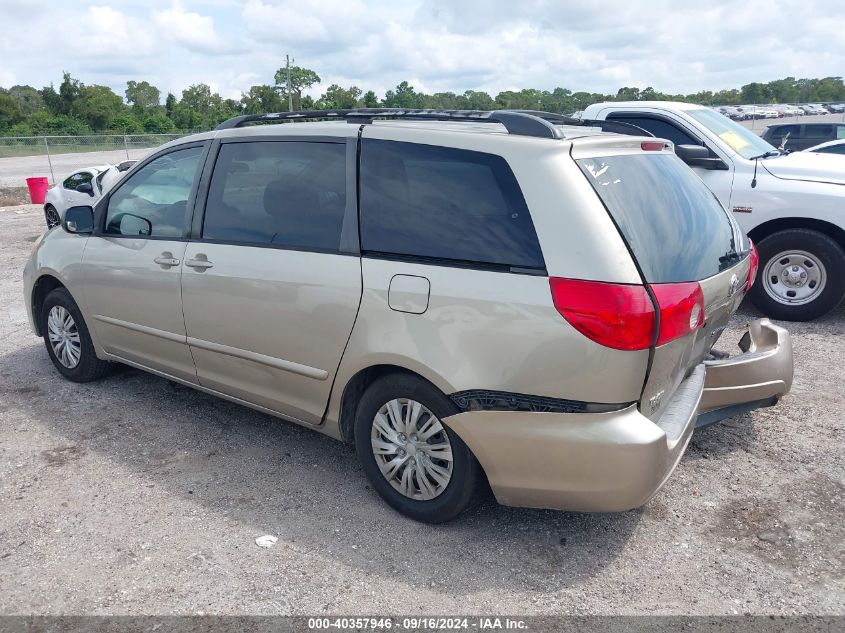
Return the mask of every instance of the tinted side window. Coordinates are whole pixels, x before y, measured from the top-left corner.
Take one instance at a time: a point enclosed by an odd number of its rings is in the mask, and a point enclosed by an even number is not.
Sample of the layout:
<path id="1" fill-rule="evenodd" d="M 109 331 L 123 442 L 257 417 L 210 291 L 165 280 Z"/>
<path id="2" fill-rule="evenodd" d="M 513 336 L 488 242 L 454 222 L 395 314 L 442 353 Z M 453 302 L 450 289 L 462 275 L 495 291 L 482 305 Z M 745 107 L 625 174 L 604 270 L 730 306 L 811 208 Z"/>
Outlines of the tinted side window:
<path id="1" fill-rule="evenodd" d="M 824 148 L 818 151 L 826 153 L 845 155 L 845 144 L 838 144 L 840 145 L 835 145 Z"/>
<path id="2" fill-rule="evenodd" d="M 81 184 L 92 181 L 92 174 L 87 172 L 80 172 L 72 175 L 63 182 L 63 186 L 65 189 L 74 190 Z"/>
<path id="3" fill-rule="evenodd" d="M 202 233 L 203 239 L 256 244 L 325 251 L 339 251 L 346 201 L 346 145 L 341 143 L 280 141 L 224 143 L 220 150 L 211 180 Z"/>
<path id="4" fill-rule="evenodd" d="M 109 199 L 104 233 L 116 235 L 167 237 L 182 237 L 186 221 L 187 203 L 196 177 L 203 147 L 194 147 L 168 153 L 153 160 L 131 176 Z"/>
<path id="5" fill-rule="evenodd" d="M 809 139 L 830 140 L 834 140 L 834 131 L 832 125 L 805 125 L 805 137 Z"/>
<path id="6" fill-rule="evenodd" d="M 361 244 L 363 250 L 389 254 L 465 261 L 492 265 L 537 268 L 545 266 L 531 217 L 515 177 L 506 161 L 500 156 L 465 150 L 391 141 L 363 139 L 361 160 Z"/>
<path id="7" fill-rule="evenodd" d="M 650 132 L 656 137 L 668 139 L 676 145 L 702 145 L 699 141 L 675 125 L 660 119 L 648 117 L 636 117 L 621 115 L 609 115 L 609 119 L 617 120 L 637 126 Z"/>
<path id="8" fill-rule="evenodd" d="M 836 139 L 845 139 L 845 125 L 841 125 L 836 127 Z"/>
<path id="9" fill-rule="evenodd" d="M 797 136 L 800 132 L 800 125 L 784 125 L 782 126 L 776 126 L 767 131 L 766 138 L 771 141 L 777 140 L 778 141 L 782 140 L 787 134 L 791 137 Z"/>

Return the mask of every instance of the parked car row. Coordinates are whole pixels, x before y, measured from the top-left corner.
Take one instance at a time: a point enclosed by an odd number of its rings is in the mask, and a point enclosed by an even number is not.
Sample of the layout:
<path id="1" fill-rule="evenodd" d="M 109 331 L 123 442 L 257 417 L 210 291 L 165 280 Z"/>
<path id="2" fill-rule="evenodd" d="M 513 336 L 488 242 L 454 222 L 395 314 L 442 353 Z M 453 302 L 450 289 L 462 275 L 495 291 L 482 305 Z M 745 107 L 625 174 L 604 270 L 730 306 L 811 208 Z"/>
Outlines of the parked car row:
<path id="1" fill-rule="evenodd" d="M 825 104 L 804 104 L 800 105 L 776 104 L 769 106 L 752 105 L 732 106 L 719 106 L 714 109 L 731 119 L 739 121 L 757 119 L 768 119 L 809 115 L 822 115 L 845 112 L 845 103 L 827 103 Z"/>
<path id="2" fill-rule="evenodd" d="M 703 145 L 686 151 L 624 120 L 574 123 L 556 114 L 507 111 L 482 113 L 362 109 L 239 116 L 215 130 L 179 139 L 154 151 L 98 197 L 73 206 L 36 242 L 23 273 L 27 313 L 57 371 L 71 381 L 88 382 L 104 375 L 115 361 L 297 423 L 353 445 L 374 490 L 397 511 L 420 521 L 445 522 L 470 506 L 488 485 L 502 504 L 583 511 L 621 511 L 641 505 L 654 495 L 680 461 L 696 426 L 777 402 L 792 386 L 792 348 L 788 331 L 764 319 L 753 321 L 739 345 L 743 353 L 727 358 L 711 349 L 758 277 L 758 253 L 733 216 L 680 156 L 695 156 L 713 169 L 723 169 Z M 790 251 L 765 270 L 810 299 Z M 724 174 L 740 177 L 732 156 Z M 285 120 L 335 118 L 292 125 Z M 761 188 L 772 186 L 760 168 Z"/>

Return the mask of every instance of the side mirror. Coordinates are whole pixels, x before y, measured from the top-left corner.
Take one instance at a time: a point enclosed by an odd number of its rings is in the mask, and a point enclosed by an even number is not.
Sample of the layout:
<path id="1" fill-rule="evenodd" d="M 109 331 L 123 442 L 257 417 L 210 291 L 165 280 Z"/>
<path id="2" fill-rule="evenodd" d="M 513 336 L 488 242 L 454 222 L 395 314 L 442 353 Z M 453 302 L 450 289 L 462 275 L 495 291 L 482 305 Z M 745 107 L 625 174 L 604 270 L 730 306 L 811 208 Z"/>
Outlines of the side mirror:
<path id="1" fill-rule="evenodd" d="M 91 182 L 85 182 L 80 184 L 76 187 L 76 191 L 82 193 L 86 193 L 92 197 L 95 195 L 93 187 Z"/>
<path id="2" fill-rule="evenodd" d="M 88 206 L 76 206 L 68 208 L 65 213 L 62 226 L 66 232 L 73 234 L 92 234 L 94 226 L 94 216 L 92 207 Z"/>
<path id="3" fill-rule="evenodd" d="M 151 222 L 146 218 L 130 213 L 124 213 L 119 216 L 119 230 L 121 235 L 144 236 L 150 236 L 152 228 Z"/>
<path id="4" fill-rule="evenodd" d="M 675 146 L 675 154 L 690 167 L 700 167 L 706 169 L 713 170 L 728 169 L 721 159 L 710 156 L 710 151 L 707 147 L 696 145 L 684 144 Z"/>

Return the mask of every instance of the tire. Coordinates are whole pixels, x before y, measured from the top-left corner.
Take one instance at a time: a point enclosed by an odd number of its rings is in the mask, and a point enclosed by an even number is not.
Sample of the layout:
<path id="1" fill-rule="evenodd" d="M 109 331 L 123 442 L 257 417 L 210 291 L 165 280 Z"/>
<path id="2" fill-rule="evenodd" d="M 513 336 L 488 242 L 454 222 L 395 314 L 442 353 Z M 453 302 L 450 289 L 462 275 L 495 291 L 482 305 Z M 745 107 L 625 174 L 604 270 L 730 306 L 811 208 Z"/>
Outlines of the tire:
<path id="1" fill-rule="evenodd" d="M 110 371 L 112 364 L 97 358 L 89 332 L 78 306 L 65 288 L 57 288 L 48 294 L 43 304 L 40 317 L 41 329 L 46 347 L 51 360 L 60 374 L 69 380 L 76 382 L 89 382 L 100 378 Z M 51 314 L 54 320 L 51 324 Z M 59 339 L 55 344 L 54 339 Z"/>
<path id="2" fill-rule="evenodd" d="M 752 302 L 765 316 L 786 321 L 809 321 L 824 315 L 837 307 L 845 297 L 845 252 L 833 239 L 818 231 L 807 229 L 787 229 L 768 236 L 757 245 L 760 258 L 757 276 L 749 294 Z M 794 279 L 788 275 L 798 275 Z"/>
<path id="3" fill-rule="evenodd" d="M 47 204 L 45 207 L 45 220 L 47 224 L 48 228 L 52 228 L 61 224 L 61 218 L 53 205 Z"/>
<path id="4" fill-rule="evenodd" d="M 458 412 L 452 402 L 431 384 L 408 374 L 391 374 L 377 380 L 365 391 L 358 405 L 355 423 L 355 440 L 356 450 L 365 472 L 375 490 L 392 507 L 403 515 L 424 523 L 440 523 L 452 519 L 472 506 L 478 498 L 481 476 L 480 465 L 460 437 L 439 420 Z M 414 409 L 414 404 L 420 405 L 416 422 L 401 439 L 389 411 L 390 403 L 396 403 L 403 416 Z M 386 468 L 385 461 L 399 459 L 404 465 L 395 469 L 396 475 L 392 484 L 382 472 L 379 462 Z M 444 443 L 451 449 L 451 470 L 447 478 L 443 473 L 449 469 L 448 461 L 436 457 L 448 455 Z M 426 439 L 410 431 L 416 429 L 426 434 L 440 428 Z M 377 456 L 373 445 L 374 437 L 383 452 Z M 395 441 L 386 440 L 385 428 L 394 434 Z M 394 486 L 403 486 L 407 478 L 406 493 Z"/>

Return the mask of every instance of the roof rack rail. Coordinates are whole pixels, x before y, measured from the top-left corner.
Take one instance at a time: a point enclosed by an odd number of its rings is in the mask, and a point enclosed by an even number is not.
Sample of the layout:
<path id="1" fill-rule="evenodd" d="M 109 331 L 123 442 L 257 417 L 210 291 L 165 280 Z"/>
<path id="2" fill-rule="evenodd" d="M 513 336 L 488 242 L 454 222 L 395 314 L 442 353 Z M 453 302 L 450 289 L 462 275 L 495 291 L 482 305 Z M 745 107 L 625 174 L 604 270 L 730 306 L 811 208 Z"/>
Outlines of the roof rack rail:
<path id="1" fill-rule="evenodd" d="M 279 122 L 303 120 L 346 120 L 351 123 L 367 123 L 376 118 L 386 119 L 453 121 L 461 121 L 502 124 L 510 134 L 554 139 L 563 138 L 563 134 L 551 122 L 532 114 L 510 110 L 485 111 L 477 110 L 408 109 L 402 108 L 357 108 L 284 112 L 240 116 L 232 118 L 218 125 L 215 129 L 220 130 L 236 128 L 252 122 Z"/>
<path id="2" fill-rule="evenodd" d="M 633 135 L 654 136 L 644 130 L 633 125 L 614 121 L 597 121 L 576 119 L 555 113 L 525 110 L 498 110 L 492 111 L 476 110 L 417 109 L 395 108 L 355 108 L 268 113 L 236 116 L 223 122 L 214 129 L 219 130 L 238 128 L 250 123 L 265 122 L 283 122 L 309 120 L 345 120 L 351 123 L 370 123 L 375 119 L 386 119 L 456 121 L 502 124 L 510 134 L 553 139 L 563 138 L 565 134 L 556 126 L 562 125 L 598 127 L 605 131 Z"/>
<path id="3" fill-rule="evenodd" d="M 644 129 L 633 124 L 615 120 L 581 119 L 562 114 L 530 110 L 515 110 L 515 112 L 520 112 L 537 116 L 554 124 L 559 125 L 590 127 L 597 127 L 605 132 L 622 134 L 626 135 L 654 137 L 654 134 Z"/>

